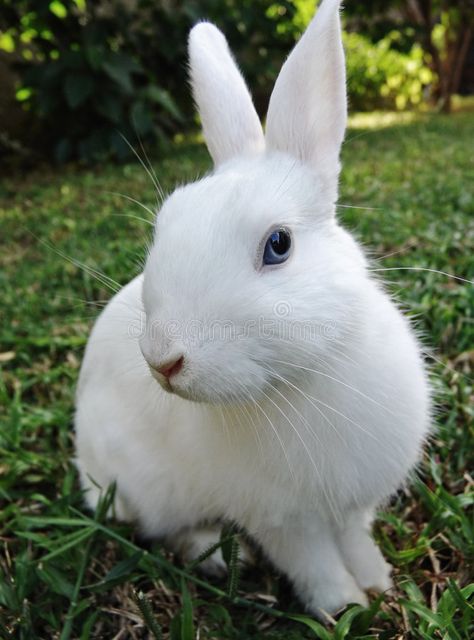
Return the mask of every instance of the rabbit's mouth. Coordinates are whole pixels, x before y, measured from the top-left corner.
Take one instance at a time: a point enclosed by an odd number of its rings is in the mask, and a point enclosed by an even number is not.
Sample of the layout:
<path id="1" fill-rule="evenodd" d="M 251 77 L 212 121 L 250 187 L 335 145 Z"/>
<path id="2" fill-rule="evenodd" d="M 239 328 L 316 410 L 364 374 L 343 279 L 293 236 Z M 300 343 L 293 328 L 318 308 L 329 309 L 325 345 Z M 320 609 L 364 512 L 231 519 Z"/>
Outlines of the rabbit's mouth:
<path id="1" fill-rule="evenodd" d="M 181 370 L 181 368 L 177 371 L 170 371 L 171 375 L 166 375 L 155 366 L 147 362 L 152 377 L 158 382 L 162 389 L 168 393 L 176 395 L 183 399 L 196 402 L 202 402 L 209 401 L 208 397 L 203 397 L 192 390 L 189 390 L 183 382 L 184 375 Z"/>
<path id="2" fill-rule="evenodd" d="M 152 376 L 160 385 L 164 390 L 170 393 L 175 393 L 178 395 L 182 395 L 176 383 L 176 379 L 179 375 L 179 371 L 175 372 L 172 372 L 172 375 L 166 375 L 156 367 L 149 363 L 147 363 Z"/>
<path id="3" fill-rule="evenodd" d="M 153 367 L 149 365 L 151 374 L 165 392 L 191 402 L 219 406 L 238 407 L 244 405 L 252 405 L 255 401 L 255 395 L 259 398 L 267 397 L 280 384 L 278 379 L 264 376 L 249 375 L 246 383 L 241 380 L 234 380 L 230 377 L 222 375 L 217 377 L 211 381 L 200 382 L 186 371 L 181 372 L 168 378 L 160 373 Z"/>

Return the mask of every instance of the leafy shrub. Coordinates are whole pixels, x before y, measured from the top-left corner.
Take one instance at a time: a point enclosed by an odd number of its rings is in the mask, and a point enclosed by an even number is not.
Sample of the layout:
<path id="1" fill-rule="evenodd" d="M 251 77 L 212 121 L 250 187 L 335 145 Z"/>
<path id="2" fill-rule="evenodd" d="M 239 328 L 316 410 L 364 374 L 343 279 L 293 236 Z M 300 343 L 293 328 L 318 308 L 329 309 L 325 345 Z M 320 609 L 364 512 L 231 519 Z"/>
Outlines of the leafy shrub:
<path id="1" fill-rule="evenodd" d="M 89 161 L 112 156 L 122 158 L 131 152 L 122 136 L 132 141 L 137 139 L 163 140 L 178 130 L 192 124 L 193 113 L 187 80 L 186 47 L 188 31 L 199 19 L 208 18 L 225 31 L 254 92 L 258 109 L 262 114 L 266 108 L 269 92 L 282 61 L 294 42 L 296 28 L 291 21 L 297 8 L 288 0 L 278 3 L 262 0 L 257 4 L 249 0 L 227 0 L 224 8 L 218 0 L 198 0 L 184 3 L 177 0 L 103 0 L 96 2 L 84 0 L 5 0 L 0 9 L 0 29 L 4 25 L 0 48 L 19 51 L 23 60 L 18 68 L 22 82 L 16 96 L 31 113 L 34 127 L 28 134 L 46 154 L 52 154 L 60 162 L 73 158 Z M 276 22 L 288 27 L 276 33 Z"/>
<path id="2" fill-rule="evenodd" d="M 134 42 L 137 35 L 127 8 L 119 3 L 109 12 L 104 4 L 73 0 L 46 2 L 39 0 L 9 2 L 2 11 L 15 26 L 8 29 L 9 43 L 15 40 L 24 58 L 19 65 L 22 84 L 16 96 L 37 119 L 36 135 L 38 144 L 46 150 L 51 149 L 59 162 L 75 157 L 84 160 L 96 160 L 112 155 L 120 158 L 126 156 L 130 151 L 123 137 L 133 139 L 137 137 L 162 139 L 183 122 L 183 115 L 168 91 L 151 72 L 157 66 L 147 67 L 143 63 Z"/>
<path id="3" fill-rule="evenodd" d="M 347 76 L 349 97 L 352 110 L 368 110 L 380 108 L 401 110 L 418 106 L 422 101 L 424 92 L 433 79 L 433 74 L 424 62 L 423 51 L 418 44 L 414 44 L 407 53 L 394 49 L 394 45 L 403 35 L 395 30 L 378 42 L 374 43 L 364 36 L 356 33 L 344 33 L 344 40 L 347 62 Z"/>
<path id="4" fill-rule="evenodd" d="M 252 90 L 257 109 L 263 117 L 274 81 L 285 57 L 311 18 L 314 11 L 314 0 L 225 0 L 111 0 L 4 0 L 0 6 L 0 48 L 21 61 L 17 67 L 21 81 L 16 97 L 31 114 L 31 125 L 22 141 L 61 162 L 71 159 L 94 161 L 109 157 L 123 158 L 131 153 L 123 137 L 133 142 L 139 138 L 156 142 L 163 141 L 179 130 L 192 126 L 194 117 L 188 88 L 186 46 L 188 31 L 199 19 L 211 19 L 225 32 Z M 431 72 L 424 66 L 422 50 L 415 45 L 408 49 L 402 33 L 392 32 L 374 45 L 363 36 L 352 33 L 344 35 L 347 53 L 349 94 L 352 109 L 415 107 L 421 100 L 424 88 L 431 81 Z"/>

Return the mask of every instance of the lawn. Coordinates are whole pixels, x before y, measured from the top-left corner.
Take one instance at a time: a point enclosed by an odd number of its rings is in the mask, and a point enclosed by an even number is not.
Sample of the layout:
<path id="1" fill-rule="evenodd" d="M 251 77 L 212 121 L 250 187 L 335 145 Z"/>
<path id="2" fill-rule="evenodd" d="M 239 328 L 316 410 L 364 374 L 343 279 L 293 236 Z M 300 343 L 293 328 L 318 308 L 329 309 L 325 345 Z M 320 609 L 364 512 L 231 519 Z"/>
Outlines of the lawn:
<path id="1" fill-rule="evenodd" d="M 151 229 L 142 209 L 116 192 L 154 207 L 155 196 L 150 179 L 138 162 L 120 166 L 37 170 L 22 176 L 4 178 L 0 185 L 0 281 L 2 321 L 0 328 L 0 637 L 25 639 L 154 638 L 278 639 L 435 638 L 454 640 L 474 638 L 473 566 L 474 546 L 474 423 L 473 416 L 474 332 L 474 265 L 474 111 L 449 116 L 385 117 L 374 114 L 354 119 L 344 147 L 339 214 L 345 225 L 356 233 L 371 254 L 374 267 L 415 320 L 423 338 L 437 399 L 436 424 L 419 478 L 398 494 L 377 522 L 375 534 L 385 555 L 394 566 L 396 591 L 376 600 L 367 612 L 355 606 L 325 628 L 305 616 L 287 583 L 266 563 L 239 578 L 231 560 L 231 581 L 207 583 L 194 568 L 183 567 L 157 544 L 143 543 L 130 527 L 104 520 L 108 495 L 95 515 L 85 511 L 71 458 L 73 450 L 72 418 L 74 389 L 84 346 L 92 321 L 113 291 L 140 271 Z M 153 165 L 165 190 L 206 170 L 209 162 L 203 146 L 185 141 Z"/>

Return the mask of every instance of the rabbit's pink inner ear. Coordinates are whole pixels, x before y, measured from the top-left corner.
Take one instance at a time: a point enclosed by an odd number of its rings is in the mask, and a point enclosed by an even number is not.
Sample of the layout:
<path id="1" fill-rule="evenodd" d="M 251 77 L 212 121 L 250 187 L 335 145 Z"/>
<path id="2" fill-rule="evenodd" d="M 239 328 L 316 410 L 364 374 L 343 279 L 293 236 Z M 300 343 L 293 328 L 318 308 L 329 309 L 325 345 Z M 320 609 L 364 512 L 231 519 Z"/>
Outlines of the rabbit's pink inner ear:
<path id="1" fill-rule="evenodd" d="M 347 106 L 344 53 L 342 43 L 339 13 L 340 0 L 324 0 L 314 18 L 284 64 L 277 79 L 270 101 L 267 118 L 266 135 L 267 147 L 290 153 L 322 174 L 336 178 L 339 170 L 339 154 L 344 135 L 347 118 Z"/>
<path id="2" fill-rule="evenodd" d="M 264 137 L 262 127 L 247 87 L 228 47 L 225 37 L 213 24 L 202 22 L 195 26 L 190 33 L 188 45 L 189 49 L 190 71 L 193 94 L 201 119 L 207 146 L 215 164 L 219 165 L 235 156 L 259 153 L 264 149 Z"/>

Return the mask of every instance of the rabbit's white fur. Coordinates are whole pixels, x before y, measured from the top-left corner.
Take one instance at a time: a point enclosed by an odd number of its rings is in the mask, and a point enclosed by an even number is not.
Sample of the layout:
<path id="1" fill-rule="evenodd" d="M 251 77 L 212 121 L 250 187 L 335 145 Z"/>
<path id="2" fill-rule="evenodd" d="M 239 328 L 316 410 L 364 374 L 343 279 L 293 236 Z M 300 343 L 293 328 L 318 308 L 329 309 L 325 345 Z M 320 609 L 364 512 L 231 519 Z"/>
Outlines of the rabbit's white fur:
<path id="1" fill-rule="evenodd" d="M 147 535 L 168 538 L 196 555 L 219 531 L 208 525 L 230 519 L 246 529 L 277 567 L 289 576 L 302 600 L 314 612 L 335 611 L 349 602 L 366 603 L 365 588 L 389 589 L 391 572 L 369 535 L 374 509 L 395 492 L 417 462 L 429 425 L 429 390 L 419 347 L 408 322 L 371 274 L 359 245 L 336 221 L 334 202 L 337 188 L 338 156 L 346 121 L 344 65 L 337 0 L 326 0 L 282 69 L 271 100 L 265 140 L 249 95 L 221 34 L 212 24 L 198 24 L 190 35 L 190 61 L 193 90 L 216 169 L 210 176 L 174 191 L 157 216 L 155 238 L 143 273 L 118 292 L 98 319 L 88 343 L 78 386 L 76 422 L 78 464 L 88 503 L 95 506 L 101 488 L 117 481 L 116 512 L 119 518 L 136 521 Z M 276 267 L 262 267 L 262 247 L 271 228 L 282 225 L 291 230 L 293 251 L 287 262 Z M 185 365 L 169 386 L 152 368 L 183 354 Z"/>

